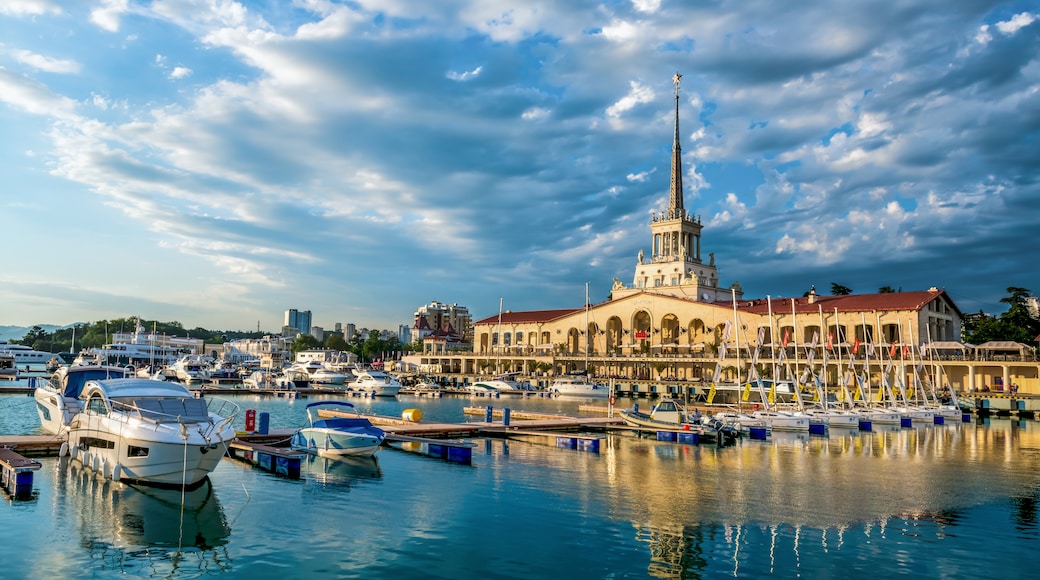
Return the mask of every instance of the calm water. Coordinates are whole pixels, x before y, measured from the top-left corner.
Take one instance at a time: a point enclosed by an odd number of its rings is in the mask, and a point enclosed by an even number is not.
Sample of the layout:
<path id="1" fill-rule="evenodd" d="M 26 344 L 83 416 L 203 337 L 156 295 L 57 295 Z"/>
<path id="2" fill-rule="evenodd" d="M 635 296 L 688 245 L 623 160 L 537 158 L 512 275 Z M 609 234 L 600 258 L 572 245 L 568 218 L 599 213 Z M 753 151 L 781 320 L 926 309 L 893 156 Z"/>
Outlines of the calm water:
<path id="1" fill-rule="evenodd" d="M 393 449 L 381 450 L 375 461 L 309 461 L 300 480 L 283 479 L 226 458 L 212 475 L 211 483 L 181 499 L 181 494 L 103 482 L 64 460 L 46 458 L 35 479 L 33 500 L 0 502 L 0 542 L 5 556 L 0 577 L 299 578 L 577 578 L 856 577 L 914 574 L 929 577 L 1035 577 L 1034 552 L 1040 545 L 1040 430 L 1037 423 L 995 419 L 986 422 L 863 433 L 835 432 L 826 437 L 774 435 L 768 442 L 745 440 L 733 447 L 689 446 L 624 436 L 609 436 L 599 455 L 527 443 L 479 440 L 471 466 L 456 465 Z M 404 408 L 421 408 L 428 420 L 463 421 L 462 406 L 488 402 L 462 399 L 423 400 L 402 396 L 400 401 L 354 400 L 363 410 L 397 416 Z M 37 422 L 29 396 L 0 395 L 0 434 L 36 433 Z M 272 428 L 302 424 L 306 400 L 237 397 L 242 408 L 270 412 Z M 500 399 L 491 404 L 532 411 L 576 412 L 575 402 Z"/>

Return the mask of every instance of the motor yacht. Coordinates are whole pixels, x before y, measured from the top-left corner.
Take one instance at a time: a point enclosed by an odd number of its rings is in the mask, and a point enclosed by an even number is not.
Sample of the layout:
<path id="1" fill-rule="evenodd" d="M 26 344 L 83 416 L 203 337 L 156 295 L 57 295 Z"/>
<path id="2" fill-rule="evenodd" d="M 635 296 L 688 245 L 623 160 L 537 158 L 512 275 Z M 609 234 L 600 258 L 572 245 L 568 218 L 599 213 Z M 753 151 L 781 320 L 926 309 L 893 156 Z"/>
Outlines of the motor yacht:
<path id="1" fill-rule="evenodd" d="M 233 422 L 240 409 L 235 403 L 214 397 L 196 398 L 183 384 L 135 378 L 87 380 L 80 397 L 82 409 L 71 418 L 68 430 L 68 442 L 62 445 L 59 455 L 69 454 L 73 460 L 109 479 L 162 487 L 191 488 L 201 485 L 227 452 L 226 446 L 236 435 Z"/>

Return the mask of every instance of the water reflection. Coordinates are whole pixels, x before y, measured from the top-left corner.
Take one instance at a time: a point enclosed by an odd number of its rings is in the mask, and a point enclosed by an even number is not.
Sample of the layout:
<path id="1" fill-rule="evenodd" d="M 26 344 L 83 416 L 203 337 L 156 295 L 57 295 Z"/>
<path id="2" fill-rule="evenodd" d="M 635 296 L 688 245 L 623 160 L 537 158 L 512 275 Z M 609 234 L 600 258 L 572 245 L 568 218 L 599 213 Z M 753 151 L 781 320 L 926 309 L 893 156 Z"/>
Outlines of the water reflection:
<path id="1" fill-rule="evenodd" d="M 312 482 L 322 488 L 349 488 L 367 480 L 377 480 L 383 476 L 376 457 L 355 457 L 327 458 L 314 455 L 308 455 L 301 461 L 301 474 L 308 482 Z"/>
<path id="2" fill-rule="evenodd" d="M 696 577 L 721 568 L 735 574 L 806 573 L 840 552 L 852 567 L 866 565 L 851 552 L 876 549 L 871 543 L 889 536 L 928 542 L 942 541 L 963 525 L 957 534 L 977 533 L 978 521 L 964 522 L 967 510 L 989 504 L 1006 506 L 1018 538 L 1036 538 L 1040 479 L 1030 458 L 1040 446 L 1040 433 L 1035 422 L 989 420 L 986 425 L 966 424 L 883 428 L 872 432 L 836 431 L 822 437 L 790 433 L 774 433 L 765 441 L 744 439 L 732 447 L 686 445 L 621 434 L 606 436 L 599 455 L 517 442 L 484 441 L 483 454 L 499 458 L 487 467 L 514 470 L 517 463 L 546 468 L 563 476 L 527 484 L 570 496 L 579 517 L 590 503 L 605 502 L 612 518 L 633 523 L 635 541 L 646 545 L 647 573 L 660 578 Z M 887 564 L 894 573 L 933 572 L 937 563 L 901 553 Z"/>
<path id="3" fill-rule="evenodd" d="M 210 572 L 223 572 L 231 569 L 231 560 L 225 548 L 231 531 L 210 480 L 192 491 L 172 490 L 130 485 L 98 478 L 95 473 L 66 458 L 55 461 L 55 492 L 60 506 L 69 514 L 75 514 L 79 527 L 79 541 L 101 567 L 127 572 L 129 567 L 188 569 Z"/>

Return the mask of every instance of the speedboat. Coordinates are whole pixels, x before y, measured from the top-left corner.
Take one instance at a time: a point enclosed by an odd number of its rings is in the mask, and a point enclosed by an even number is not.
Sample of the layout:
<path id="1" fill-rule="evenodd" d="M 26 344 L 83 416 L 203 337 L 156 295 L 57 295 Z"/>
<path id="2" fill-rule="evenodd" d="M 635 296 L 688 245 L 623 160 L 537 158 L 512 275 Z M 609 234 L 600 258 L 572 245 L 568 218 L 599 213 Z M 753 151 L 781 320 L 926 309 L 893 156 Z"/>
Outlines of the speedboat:
<path id="1" fill-rule="evenodd" d="M 723 444 L 733 443 L 740 434 L 739 426 L 730 425 L 720 420 L 714 420 L 701 416 L 698 410 L 689 415 L 682 403 L 673 399 L 664 399 L 655 405 L 648 414 L 634 409 L 623 409 L 619 411 L 626 424 L 638 428 L 692 431 L 698 433 L 703 440 Z"/>
<path id="2" fill-rule="evenodd" d="M 367 418 L 362 417 L 355 407 L 350 402 L 330 401 L 319 401 L 307 405 L 308 426 L 298 430 L 291 439 L 291 445 L 293 449 L 305 451 L 322 457 L 359 456 L 373 456 L 385 438 L 385 432 L 372 424 Z M 322 406 L 342 407 L 354 411 L 355 417 L 341 417 L 319 418 L 316 408 Z"/>
<path id="3" fill-rule="evenodd" d="M 474 395 L 483 396 L 499 394 L 500 390 L 493 385 L 494 381 L 479 381 L 474 383 L 465 385 L 464 389 L 469 393 Z"/>
<path id="4" fill-rule="evenodd" d="M 610 390 L 608 386 L 601 384 L 589 382 L 585 376 L 572 375 L 557 377 L 549 386 L 547 390 L 551 393 L 563 396 L 578 396 L 583 397 L 606 398 L 610 397 Z"/>
<path id="5" fill-rule="evenodd" d="M 397 379 L 385 372 L 376 370 L 366 370 L 358 373 L 355 381 L 351 382 L 348 386 L 350 390 L 370 393 L 376 396 L 396 397 L 402 387 L 400 383 Z"/>
<path id="6" fill-rule="evenodd" d="M 232 402 L 217 398 L 196 398 L 187 387 L 179 383 L 135 378 L 87 380 L 80 396 L 82 408 L 70 421 L 67 440 L 58 455 L 69 454 L 73 460 L 111 480 L 165 487 L 192 489 L 203 483 L 225 454 L 227 445 L 237 435 L 232 424 L 240 408 Z"/>
<path id="7" fill-rule="evenodd" d="M 47 434 L 61 434 L 66 431 L 74 416 L 83 409 L 79 398 L 87 381 L 130 377 L 135 376 L 132 367 L 88 365 L 73 365 L 74 366 L 61 367 L 53 373 L 47 383 L 37 387 L 34 392 L 34 397 L 43 432 Z"/>

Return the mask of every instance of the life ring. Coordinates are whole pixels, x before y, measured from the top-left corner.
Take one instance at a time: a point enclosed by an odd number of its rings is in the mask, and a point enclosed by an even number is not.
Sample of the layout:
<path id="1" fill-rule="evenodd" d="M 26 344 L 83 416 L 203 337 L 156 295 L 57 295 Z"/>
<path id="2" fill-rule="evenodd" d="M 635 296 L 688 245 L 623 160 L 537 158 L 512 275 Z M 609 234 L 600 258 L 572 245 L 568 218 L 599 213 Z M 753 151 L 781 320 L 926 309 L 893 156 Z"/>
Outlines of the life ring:
<path id="1" fill-rule="evenodd" d="M 609 405 L 613 406 L 616 402 L 616 398 L 613 394 L 608 397 L 608 401 Z"/>

